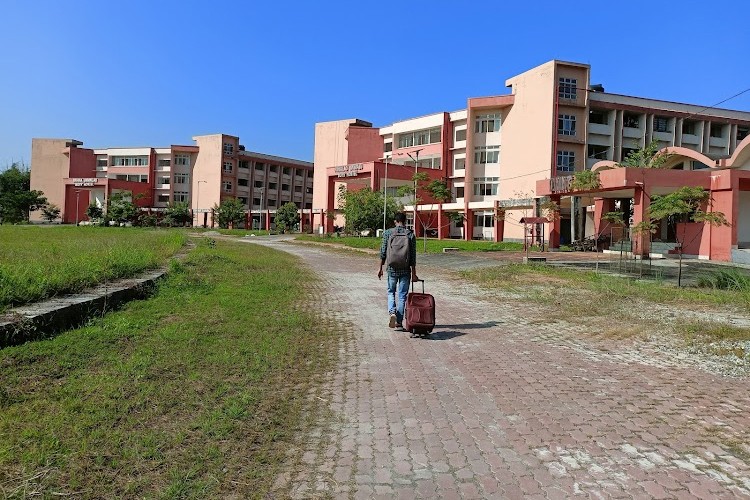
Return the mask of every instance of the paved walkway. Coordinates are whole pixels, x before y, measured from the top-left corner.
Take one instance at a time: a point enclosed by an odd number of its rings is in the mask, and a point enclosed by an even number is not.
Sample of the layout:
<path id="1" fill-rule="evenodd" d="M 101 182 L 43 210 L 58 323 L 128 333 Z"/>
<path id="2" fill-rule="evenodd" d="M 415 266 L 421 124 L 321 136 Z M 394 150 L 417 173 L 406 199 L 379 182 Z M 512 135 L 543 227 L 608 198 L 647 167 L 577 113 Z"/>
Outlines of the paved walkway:
<path id="1" fill-rule="evenodd" d="M 750 498 L 750 400 L 748 380 L 722 378 L 654 356 L 651 360 L 614 349 L 604 350 L 577 337 L 573 329 L 559 323 L 539 324 L 530 306 L 512 302 L 503 307 L 484 301 L 478 288 L 460 282 L 435 265 L 417 268 L 437 300 L 437 329 L 430 339 L 412 339 L 386 327 L 384 283 L 376 279 L 377 262 L 370 256 L 353 255 L 310 246 L 270 242 L 274 246 L 301 256 L 321 277 L 329 288 L 322 307 L 352 332 L 352 341 L 342 346 L 340 370 L 333 374 L 319 397 L 331 406 L 331 423 L 309 435 L 299 463 L 289 465 L 274 488 L 275 497 L 394 498 L 573 498 Z"/>

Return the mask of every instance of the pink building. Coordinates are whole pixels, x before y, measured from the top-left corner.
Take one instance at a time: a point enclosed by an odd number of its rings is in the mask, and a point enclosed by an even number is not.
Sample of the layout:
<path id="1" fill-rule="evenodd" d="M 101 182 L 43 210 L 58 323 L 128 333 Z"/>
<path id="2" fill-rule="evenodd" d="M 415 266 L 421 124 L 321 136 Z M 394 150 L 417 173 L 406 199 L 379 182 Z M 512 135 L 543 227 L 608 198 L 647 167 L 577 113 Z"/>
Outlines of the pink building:
<path id="1" fill-rule="evenodd" d="M 409 182 L 414 168 L 447 182 L 454 197 L 447 203 L 432 203 L 428 200 L 416 207 L 417 221 L 409 220 L 417 233 L 436 226 L 440 237 L 519 241 L 528 236 L 520 218 L 541 215 L 539 206 L 551 198 L 561 205 L 561 219 L 545 228 L 551 248 L 593 234 L 598 226 L 596 206 L 600 197 L 638 197 L 636 192 L 606 188 L 608 194 L 549 191 L 550 179 L 569 177 L 577 171 L 604 167 L 623 160 L 630 152 L 654 141 L 674 154 L 668 178 L 653 177 L 668 184 L 653 193 L 665 192 L 722 170 L 750 170 L 747 147 L 750 130 L 750 113 L 605 93 L 602 85 L 591 85 L 589 65 L 553 60 L 506 80 L 509 94 L 467 99 L 466 109 L 429 115 L 401 121 L 377 128 L 365 121 L 353 119 L 316 124 L 315 147 L 316 181 L 312 207 L 333 216 L 339 225 L 343 224 L 334 195 L 342 184 L 350 190 L 365 185 L 394 194 L 392 189 Z M 728 210 L 721 210 L 731 219 L 733 236 L 721 244 L 716 239 L 721 230 L 712 230 L 713 245 L 724 249 L 696 256 L 726 260 L 745 258 L 735 251 L 750 244 L 750 195 L 744 191 L 743 173 L 725 174 L 729 186 L 735 186 Z M 315 215 L 313 224 L 330 232 L 333 224 L 323 214 Z M 449 212 L 459 212 L 463 219 L 451 223 L 444 215 Z M 406 203 L 407 215 L 415 208 Z M 602 174 L 603 181 L 616 174 Z M 386 161 L 390 164 L 386 178 Z"/>
<path id="2" fill-rule="evenodd" d="M 31 188 L 43 191 L 48 200 L 61 208 L 63 223 L 73 223 L 86 219 L 86 209 L 92 202 L 104 208 L 113 192 L 121 191 L 130 192 L 140 207 L 160 212 L 173 202 L 188 202 L 194 213 L 194 225 L 213 225 L 210 208 L 227 198 L 238 198 L 246 208 L 246 227 L 265 228 L 273 227 L 273 220 L 276 209 L 287 202 L 295 202 L 303 217 L 303 222 L 308 228 L 312 217 L 313 165 L 308 162 L 248 151 L 240 143 L 238 137 L 222 134 L 194 136 L 195 145 L 173 145 L 169 147 L 115 148 L 92 149 L 82 148 L 83 142 L 66 139 L 32 139 Z"/>

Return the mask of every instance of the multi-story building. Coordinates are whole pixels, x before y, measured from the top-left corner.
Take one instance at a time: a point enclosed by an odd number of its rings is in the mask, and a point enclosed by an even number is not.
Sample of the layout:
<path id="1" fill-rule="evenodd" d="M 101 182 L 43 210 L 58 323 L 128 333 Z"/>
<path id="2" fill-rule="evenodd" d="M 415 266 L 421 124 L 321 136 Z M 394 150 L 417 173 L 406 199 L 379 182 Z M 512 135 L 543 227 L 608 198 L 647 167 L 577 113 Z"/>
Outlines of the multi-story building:
<path id="1" fill-rule="evenodd" d="M 240 143 L 238 137 L 222 134 L 194 136 L 195 145 L 175 145 L 163 147 L 85 149 L 80 141 L 65 139 L 32 139 L 31 187 L 43 191 L 49 202 L 61 206 L 63 222 L 72 223 L 86 219 L 86 209 L 92 202 L 104 208 L 113 192 L 121 191 L 130 192 L 139 206 L 157 211 L 164 210 L 170 203 L 187 202 L 193 211 L 195 225 L 214 225 L 210 209 L 227 198 L 238 198 L 246 208 L 246 227 L 272 228 L 274 214 L 277 208 L 288 202 L 295 203 L 303 216 L 303 222 L 309 225 L 313 190 L 313 163 L 248 151 Z"/>
<path id="2" fill-rule="evenodd" d="M 410 182 L 415 168 L 449 184 L 453 197 L 448 203 L 433 203 L 424 193 L 418 197 L 425 202 L 415 208 L 406 202 L 407 214 L 416 213 L 415 231 L 435 230 L 439 236 L 468 239 L 521 240 L 531 228 L 520 223 L 523 217 L 542 216 L 540 206 L 550 198 L 561 206 L 559 219 L 551 221 L 546 229 L 551 247 L 589 234 L 597 228 L 595 198 L 635 196 L 632 190 L 617 193 L 613 185 L 598 192 L 577 193 L 567 189 L 547 190 L 546 185 L 569 186 L 563 180 L 580 170 L 607 168 L 626 158 L 629 153 L 655 141 L 673 156 L 670 163 L 677 183 L 690 176 L 677 172 L 705 170 L 704 177 L 716 169 L 750 170 L 750 112 L 737 111 L 606 93 L 601 85 L 591 85 L 589 65 L 559 61 L 551 61 L 507 80 L 510 94 L 468 99 L 465 110 L 446 112 L 400 121 L 377 129 L 362 119 L 317 123 L 315 149 L 316 180 L 313 207 L 330 214 L 337 212 L 335 193 L 342 184 L 351 189 L 364 185 L 381 190 Z M 734 248 L 750 242 L 750 213 L 745 221 L 732 216 L 732 209 L 729 215 L 742 233 L 731 240 Z M 739 188 L 737 203 L 750 208 L 750 194 Z M 319 214 L 313 223 L 331 229 L 333 219 Z M 447 218 L 448 211 L 460 213 L 462 218 Z"/>

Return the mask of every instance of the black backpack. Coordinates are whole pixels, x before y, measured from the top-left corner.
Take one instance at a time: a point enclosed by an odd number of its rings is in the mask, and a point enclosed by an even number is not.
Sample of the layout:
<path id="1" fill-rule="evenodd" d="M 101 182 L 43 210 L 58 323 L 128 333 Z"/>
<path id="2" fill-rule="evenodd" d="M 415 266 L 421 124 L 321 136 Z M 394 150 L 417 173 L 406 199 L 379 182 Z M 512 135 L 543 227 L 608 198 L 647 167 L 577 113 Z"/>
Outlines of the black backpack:
<path id="1" fill-rule="evenodd" d="M 395 270 L 401 270 L 410 268 L 409 255 L 409 245 L 410 233 L 406 232 L 397 232 L 395 231 L 390 234 L 387 244 L 386 265 Z"/>

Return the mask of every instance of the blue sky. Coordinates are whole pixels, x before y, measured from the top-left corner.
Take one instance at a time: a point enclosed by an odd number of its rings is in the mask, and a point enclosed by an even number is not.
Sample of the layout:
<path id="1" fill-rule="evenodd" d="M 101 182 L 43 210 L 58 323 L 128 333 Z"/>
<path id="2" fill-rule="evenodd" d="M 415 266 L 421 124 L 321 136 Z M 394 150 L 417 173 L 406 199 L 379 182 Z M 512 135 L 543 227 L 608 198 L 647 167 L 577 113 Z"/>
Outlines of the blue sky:
<path id="1" fill-rule="evenodd" d="M 591 64 L 593 83 L 602 83 L 609 92 L 710 106 L 750 87 L 750 3 L 742 1 L 678 2 L 632 0 L 628 2 L 490 1 L 474 2 L 346 1 L 140 1 L 11 1 L 5 2 L 0 19 L 0 170 L 16 160 L 31 164 L 31 137 L 62 137 L 83 140 L 86 147 L 191 145 L 193 135 L 221 132 L 238 136 L 249 150 L 312 161 L 315 122 L 357 117 L 381 126 L 409 117 L 465 108 L 467 97 L 506 94 L 505 79 L 554 58 Z M 726 108 L 750 111 L 750 91 L 721 105 Z"/>

